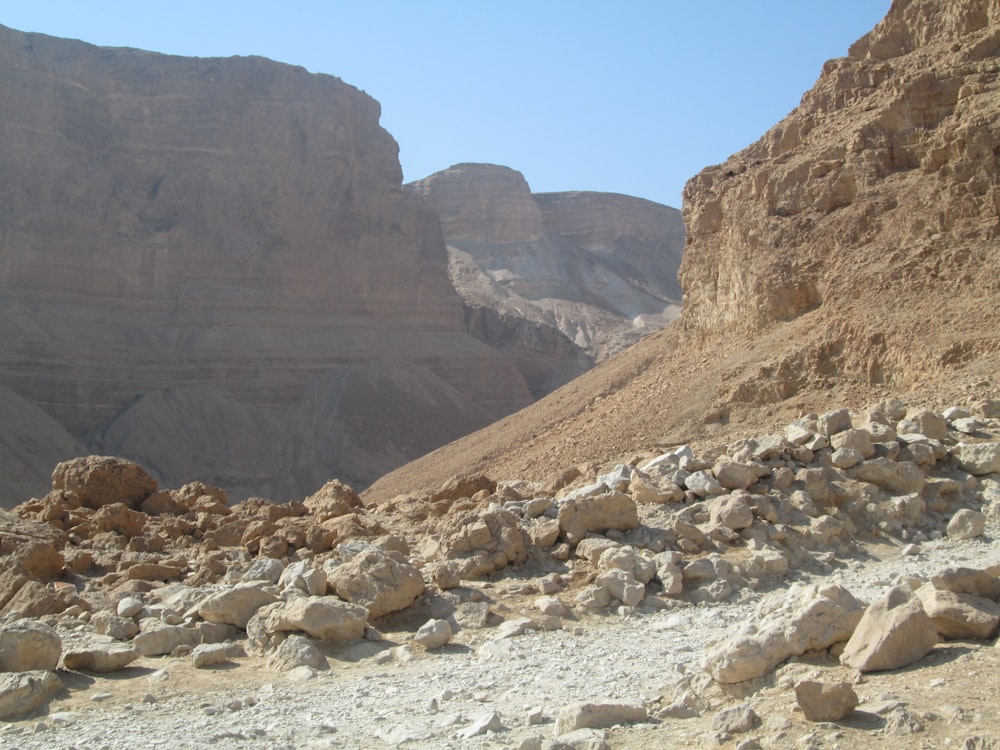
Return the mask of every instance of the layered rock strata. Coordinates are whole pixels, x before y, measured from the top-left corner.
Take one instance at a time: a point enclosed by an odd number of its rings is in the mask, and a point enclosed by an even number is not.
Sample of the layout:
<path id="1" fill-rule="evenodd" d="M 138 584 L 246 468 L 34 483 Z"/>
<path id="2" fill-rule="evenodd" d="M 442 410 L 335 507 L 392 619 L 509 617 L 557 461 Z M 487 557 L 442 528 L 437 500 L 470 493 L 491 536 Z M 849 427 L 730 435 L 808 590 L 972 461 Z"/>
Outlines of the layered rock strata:
<path id="1" fill-rule="evenodd" d="M 38 462 L 19 456 L 18 439 L 67 447 L 44 459 L 69 458 L 82 442 L 90 449 L 138 458 L 165 482 L 195 476 L 223 484 L 236 495 L 303 496 L 335 475 L 362 486 L 389 469 L 530 402 L 524 380 L 508 361 L 465 333 L 461 304 L 448 279 L 447 260 L 436 215 L 402 190 L 396 143 L 379 125 L 379 103 L 338 79 L 258 58 L 188 59 L 122 49 L 108 49 L 0 28 L 0 95 L 2 99 L 0 253 L 0 386 L 6 411 L 26 412 L 25 400 L 51 419 L 22 418 L 5 436 L 5 456 L 15 457 L 17 482 L 3 488 L 23 500 Z M 33 492 L 44 492 L 47 476 L 41 474 Z"/>
<path id="2" fill-rule="evenodd" d="M 522 174 L 506 167 L 487 164 L 458 164 L 405 187 L 421 197 L 439 214 L 450 255 L 452 281 L 465 303 L 467 328 L 471 334 L 512 358 L 537 397 L 541 396 L 676 317 L 680 290 L 676 277 L 684 235 L 679 213 L 674 209 L 637 198 L 608 193 L 578 192 L 533 194 Z"/>

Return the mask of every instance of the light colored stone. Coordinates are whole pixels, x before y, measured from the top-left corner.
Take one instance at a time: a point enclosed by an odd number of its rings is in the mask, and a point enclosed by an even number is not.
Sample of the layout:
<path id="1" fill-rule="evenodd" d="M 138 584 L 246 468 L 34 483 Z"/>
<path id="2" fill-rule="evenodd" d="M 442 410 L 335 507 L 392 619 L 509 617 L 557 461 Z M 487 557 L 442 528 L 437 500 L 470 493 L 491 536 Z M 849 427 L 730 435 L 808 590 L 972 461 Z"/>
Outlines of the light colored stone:
<path id="1" fill-rule="evenodd" d="M 750 527 L 753 523 L 753 512 L 748 502 L 746 493 L 736 492 L 729 495 L 712 498 L 706 501 L 706 507 L 709 513 L 710 523 L 714 525 L 719 525 L 737 531 Z"/>
<path id="2" fill-rule="evenodd" d="M 912 663 L 924 657 L 938 642 L 937 631 L 915 594 L 905 587 L 895 586 L 868 607 L 840 657 L 841 663 L 864 672 L 896 669 Z"/>
<path id="3" fill-rule="evenodd" d="M 212 644 L 200 644 L 194 648 L 191 655 L 193 668 L 200 669 L 220 665 L 228 662 L 233 658 L 245 655 L 242 648 L 238 644 L 232 643 L 214 643 Z"/>
<path id="4" fill-rule="evenodd" d="M 268 668 L 277 671 L 285 672 L 304 667 L 315 669 L 327 669 L 329 665 L 326 658 L 311 639 L 298 634 L 292 634 L 285 638 L 269 656 L 267 662 Z"/>
<path id="5" fill-rule="evenodd" d="M 960 509 L 950 519 L 947 526 L 947 534 L 949 538 L 957 540 L 971 539 L 982 535 L 985 531 L 986 519 L 985 515 L 977 511 L 966 509 Z"/>
<path id="6" fill-rule="evenodd" d="M 362 503 L 359 496 L 351 487 L 336 479 L 332 479 L 316 492 L 305 499 L 304 504 L 309 511 L 321 521 L 349 513 L 360 507 Z"/>
<path id="7" fill-rule="evenodd" d="M 825 648 L 849 639 L 862 616 L 864 605 L 846 590 L 838 586 L 815 587 L 795 584 L 780 595 L 773 595 L 762 602 L 754 619 L 743 632 L 710 645 L 707 649 L 703 665 L 712 678 L 721 683 L 737 683 L 765 675 L 791 656 Z"/>
<path id="8" fill-rule="evenodd" d="M 725 488 L 731 490 L 745 490 L 757 482 L 757 471 L 756 467 L 736 461 L 727 456 L 723 455 L 716 460 L 712 471 L 717 481 Z"/>
<path id="9" fill-rule="evenodd" d="M 635 501 L 625 493 L 608 493 L 592 497 L 566 500 L 561 505 L 557 517 L 564 536 L 571 545 L 576 545 L 590 532 L 602 532 L 610 529 L 623 530 L 637 528 L 639 524 L 637 507 Z"/>
<path id="10" fill-rule="evenodd" d="M 908 461 L 898 462 L 885 458 L 876 458 L 865 461 L 851 470 L 851 475 L 854 479 L 871 483 L 891 493 L 900 494 L 914 493 L 918 492 L 923 488 L 925 481 L 925 475 L 919 467 Z"/>
<path id="11" fill-rule="evenodd" d="M 241 583 L 231 587 L 226 587 L 219 591 L 210 595 L 200 602 L 197 610 L 200 617 L 211 622 L 230 624 L 245 629 L 249 620 L 261 607 L 278 601 L 277 597 L 261 588 L 257 583 Z"/>
<path id="12" fill-rule="evenodd" d="M 181 646 L 194 648 L 201 640 L 201 635 L 199 630 L 195 628 L 176 625 L 170 625 L 157 621 L 148 621 L 152 623 L 147 631 L 142 632 L 133 639 L 132 643 L 140 652 L 144 656 L 155 656 L 171 654 Z M 145 625 L 148 620 L 143 620 L 141 624 Z"/>
<path id="13" fill-rule="evenodd" d="M 25 619 L 21 619 L 0 627 L 0 672 L 50 671 L 56 669 L 62 650 L 62 640 L 53 628 L 39 621 Z"/>
<path id="14" fill-rule="evenodd" d="M 983 570 L 961 567 L 956 568 L 947 568 L 932 576 L 931 581 L 934 586 L 939 589 L 968 594 L 996 601 L 1000 600 L 1000 579 Z"/>
<path id="15" fill-rule="evenodd" d="M 838 448 L 831 456 L 831 462 L 834 467 L 845 469 L 852 468 L 861 462 L 864 458 L 860 451 L 852 448 Z"/>
<path id="16" fill-rule="evenodd" d="M 956 463 L 963 469 L 976 476 L 1000 472 L 1000 440 L 991 442 L 971 443 L 960 442 L 951 449 L 951 454 Z"/>
<path id="17" fill-rule="evenodd" d="M 407 563 L 400 562 L 390 553 L 372 548 L 363 552 L 347 562 L 327 569 L 327 588 L 345 600 L 368 608 L 369 619 L 374 619 L 410 606 L 424 591 L 425 587 L 423 578 L 419 570 Z"/>
<path id="18" fill-rule="evenodd" d="M 760 718 L 747 703 L 722 709 L 713 716 L 711 726 L 713 730 L 730 735 L 742 734 L 750 731 L 760 724 Z"/>
<path id="19" fill-rule="evenodd" d="M 433 649 L 440 648 L 448 644 L 451 640 L 453 636 L 453 631 L 449 623 L 445 620 L 435 619 L 431 619 L 423 624 L 414 635 L 413 640 L 428 649 Z"/>
<path id="20" fill-rule="evenodd" d="M 535 606 L 542 614 L 560 617 L 567 614 L 567 608 L 557 596 L 543 596 L 535 600 Z"/>
<path id="21" fill-rule="evenodd" d="M 635 607 L 645 598 L 645 588 L 643 584 L 637 581 L 630 571 L 614 569 L 599 574 L 595 580 L 595 584 L 603 588 L 614 598 L 629 606 Z"/>
<path id="22" fill-rule="evenodd" d="M 33 670 L 29 671 L 0 673 L 0 720 L 14 720 L 24 718 L 44 708 L 51 698 L 55 697 L 63 688 L 63 684 L 54 672 L 45 670 Z"/>
<path id="23" fill-rule="evenodd" d="M 560 736 L 577 729 L 592 728 L 605 728 L 620 724 L 647 721 L 648 715 L 645 706 L 640 703 L 610 701 L 608 702 L 578 702 L 567 705 L 559 711 L 555 726 L 555 735 Z"/>
<path id="24" fill-rule="evenodd" d="M 282 561 L 273 558 L 265 557 L 258 557 L 251 564 L 249 568 L 242 576 L 241 580 L 245 582 L 262 581 L 266 581 L 272 584 L 278 584 L 286 566 Z"/>
<path id="25" fill-rule="evenodd" d="M 845 408 L 821 414 L 817 419 L 817 432 L 822 435 L 828 437 L 852 428 L 852 422 L 849 410 Z"/>
<path id="26" fill-rule="evenodd" d="M 129 640 L 139 633 L 139 627 L 133 619 L 115 615 L 107 611 L 100 611 L 93 614 L 90 621 L 95 631 L 99 634 L 108 636 L 117 640 Z"/>
<path id="27" fill-rule="evenodd" d="M 121 503 L 130 508 L 135 508 L 157 489 L 157 482 L 139 465 L 131 461 L 115 457 L 94 455 L 72 459 L 58 464 L 52 474 L 52 490 L 65 490 L 74 492 L 83 505 L 93 508 L 100 508 L 108 504 Z"/>
<path id="28" fill-rule="evenodd" d="M 722 495 L 726 493 L 726 489 L 706 470 L 701 470 L 691 473 L 684 481 L 685 487 L 699 497 Z"/>
<path id="29" fill-rule="evenodd" d="M 916 594 L 938 633 L 942 638 L 964 640 L 968 639 L 981 640 L 992 638 L 1000 627 L 1000 604 L 988 599 L 969 594 L 937 589 L 932 582 L 917 589 Z"/>
<path id="30" fill-rule="evenodd" d="M 497 732 L 504 728 L 499 712 L 487 712 L 474 717 L 470 725 L 459 732 L 460 737 L 469 738 L 484 734 L 488 732 Z"/>
<path id="31" fill-rule="evenodd" d="M 116 612 L 118 616 L 126 618 L 131 618 L 138 614 L 142 609 L 144 605 L 142 601 L 134 597 L 126 596 L 119 601 L 116 608 Z"/>
<path id="32" fill-rule="evenodd" d="M 82 670 L 103 673 L 115 672 L 123 669 L 141 656 L 141 652 L 133 645 L 117 644 L 97 644 L 85 647 L 74 648 L 65 652 L 63 656 L 63 662 L 66 669 L 75 670 Z"/>
<path id="33" fill-rule="evenodd" d="M 843 682 L 835 683 L 828 683 L 811 680 L 804 680 L 795 685 L 796 700 L 806 720 L 814 722 L 830 722 L 839 721 L 852 713 L 859 704 L 859 699 L 850 683 Z"/>
<path id="34" fill-rule="evenodd" d="M 259 614 L 261 624 L 265 632 L 272 634 L 283 632 L 302 632 L 321 640 L 344 641 L 361 639 L 363 637 L 368 613 L 365 607 L 349 603 L 332 596 L 323 597 L 299 597 L 287 602 L 272 604 L 262 609 Z"/>

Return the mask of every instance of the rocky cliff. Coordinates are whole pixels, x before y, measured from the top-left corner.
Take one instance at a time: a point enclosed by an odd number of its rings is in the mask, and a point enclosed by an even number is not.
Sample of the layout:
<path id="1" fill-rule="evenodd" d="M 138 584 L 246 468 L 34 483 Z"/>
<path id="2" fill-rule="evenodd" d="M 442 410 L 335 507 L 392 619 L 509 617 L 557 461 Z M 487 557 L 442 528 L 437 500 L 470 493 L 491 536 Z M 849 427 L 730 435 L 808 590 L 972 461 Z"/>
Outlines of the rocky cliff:
<path id="1" fill-rule="evenodd" d="M 140 459 L 169 484 L 197 477 L 224 485 L 236 495 L 303 496 L 334 475 L 362 486 L 389 469 L 530 402 L 524 380 L 508 361 L 465 333 L 461 303 L 450 284 L 438 219 L 421 201 L 402 192 L 396 142 L 379 126 L 379 103 L 338 79 L 258 58 L 188 59 L 122 49 L 109 49 L 0 28 L 0 248 L 0 384 L 22 417 L 26 400 L 52 420 L 26 418 L 18 429 L 44 444 L 57 424 L 69 432 L 57 444 L 84 443 L 87 448 Z M 37 476 L 37 492 L 45 492 L 48 476 Z M 28 484 L 2 487 L 21 496 Z"/>
<path id="2" fill-rule="evenodd" d="M 939 405 L 970 404 L 1000 395 L 1000 19 L 998 0 L 896 0 L 884 20 L 840 59 L 830 60 L 798 107 L 753 145 L 694 177 L 685 188 L 683 213 L 688 236 L 680 271 L 684 305 L 680 321 L 582 376 L 538 405 L 383 480 L 369 494 L 373 498 L 398 486 L 430 485 L 462 467 L 475 466 L 502 476 L 540 476 L 586 461 L 625 456 L 648 445 L 745 435 L 839 402 L 859 409 L 893 392 Z"/>
<path id="3" fill-rule="evenodd" d="M 506 167 L 486 164 L 460 164 L 405 186 L 411 192 L 420 196 L 439 213 L 450 255 L 452 281 L 465 303 L 468 332 L 514 359 L 536 397 L 545 394 L 676 317 L 680 295 L 677 274 L 685 234 L 678 210 L 637 198 L 614 194 L 587 192 L 533 194 L 522 174 Z"/>

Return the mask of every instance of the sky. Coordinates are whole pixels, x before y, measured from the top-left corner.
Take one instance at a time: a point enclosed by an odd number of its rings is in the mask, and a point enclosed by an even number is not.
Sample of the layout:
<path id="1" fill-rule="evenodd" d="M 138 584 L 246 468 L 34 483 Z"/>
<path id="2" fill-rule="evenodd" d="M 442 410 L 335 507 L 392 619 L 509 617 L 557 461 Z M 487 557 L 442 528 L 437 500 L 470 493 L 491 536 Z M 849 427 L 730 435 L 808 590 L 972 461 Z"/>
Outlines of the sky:
<path id="1" fill-rule="evenodd" d="M 841 56 L 887 12 L 891 0 L 621 0 L 395 0 L 284 0 L 211 0 L 146 3 L 121 0 L 0 0 L 0 24 L 19 30 L 77 39 L 104 46 L 129 47 L 187 56 L 259 55 L 338 77 L 375 97 L 382 105 L 382 124 L 399 142 L 404 181 L 416 180 L 460 162 L 498 163 L 522 172 L 534 192 L 593 190 L 622 193 L 680 207 L 683 184 L 696 173 L 752 143 L 798 104 L 802 94 L 814 84 L 826 59 Z"/>

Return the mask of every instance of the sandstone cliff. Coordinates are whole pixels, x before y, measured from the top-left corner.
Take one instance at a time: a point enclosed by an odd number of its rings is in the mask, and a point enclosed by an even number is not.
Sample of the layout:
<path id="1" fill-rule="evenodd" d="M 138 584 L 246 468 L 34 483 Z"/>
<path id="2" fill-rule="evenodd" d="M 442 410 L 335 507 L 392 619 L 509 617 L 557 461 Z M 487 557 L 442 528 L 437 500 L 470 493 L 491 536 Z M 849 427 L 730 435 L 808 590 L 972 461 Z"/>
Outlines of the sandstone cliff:
<path id="1" fill-rule="evenodd" d="M 188 59 L 122 49 L 109 49 L 0 28 L 0 190 L 0 295 L 0 385 L 38 408 L 90 449 L 139 459 L 169 484 L 198 478 L 224 485 L 234 493 L 300 498 L 334 475 L 359 484 L 531 401 L 524 380 L 508 361 L 465 333 L 461 303 L 451 286 L 437 216 L 402 190 L 396 143 L 379 125 L 379 103 L 338 79 L 258 58 Z M 45 492 L 48 477 L 40 475 L 36 492 Z M 23 494 L 26 483 L 3 489 Z"/>
<path id="2" fill-rule="evenodd" d="M 896 0 L 884 20 L 841 59 L 830 60 L 796 109 L 752 146 L 694 177 L 685 188 L 683 212 L 688 235 L 679 277 L 684 291 L 682 320 L 581 377 L 530 409 L 378 482 L 369 498 L 402 486 L 432 485 L 462 467 L 479 467 L 497 476 L 540 476 L 581 462 L 623 455 L 657 444 L 745 434 L 838 402 L 861 407 L 895 391 L 929 403 L 969 403 L 1000 394 L 1000 33 L 1000 3 L 995 0 Z"/>
<path id="3" fill-rule="evenodd" d="M 450 256 L 452 281 L 465 303 L 467 328 L 471 334 L 512 358 L 537 397 L 545 394 L 677 317 L 680 292 L 677 275 L 685 235 L 678 210 L 636 198 L 608 193 L 581 192 L 532 194 L 522 174 L 506 167 L 486 164 L 458 164 L 405 187 L 422 198 L 439 213 Z"/>

